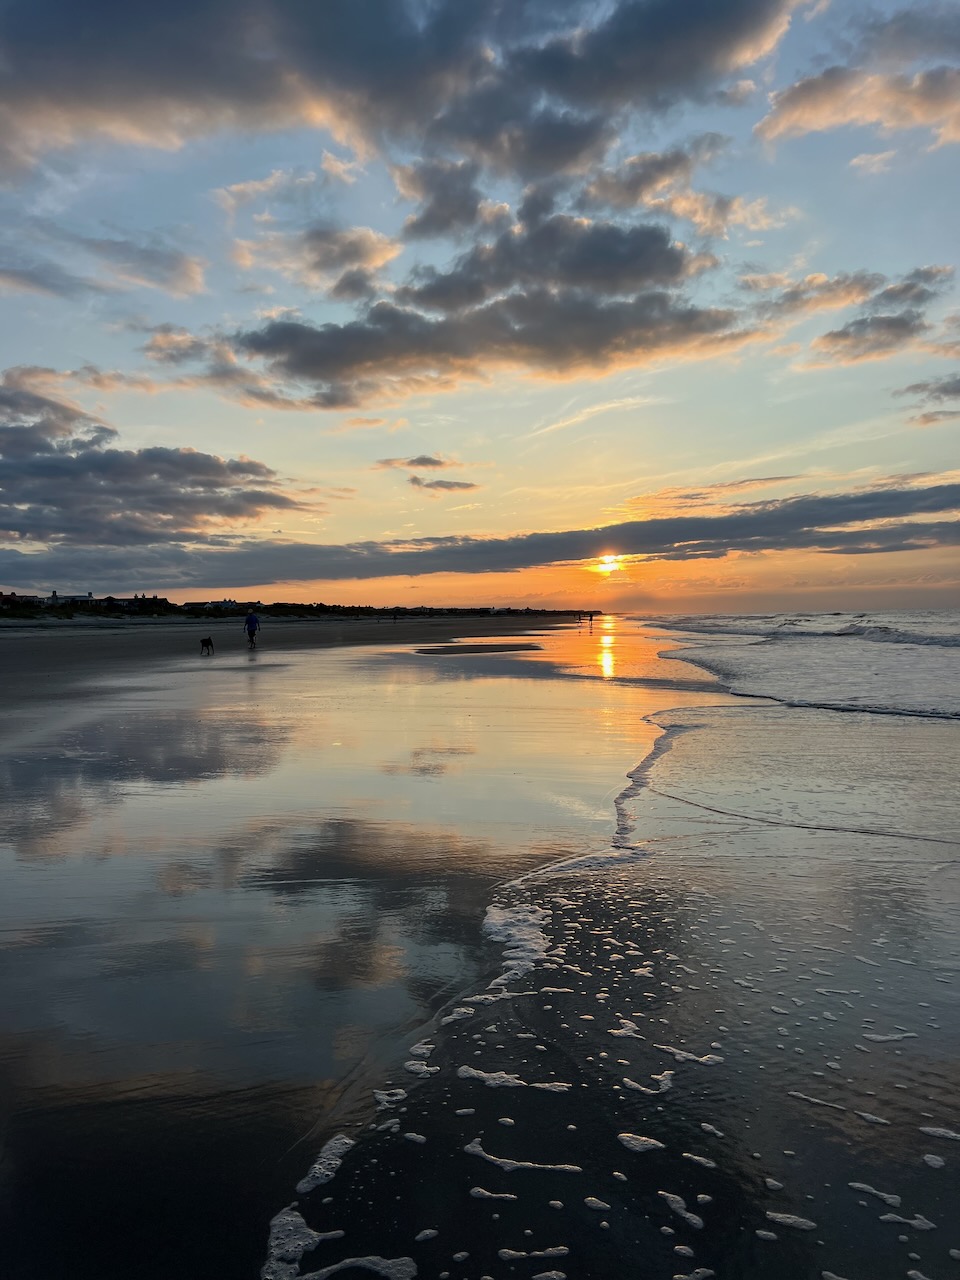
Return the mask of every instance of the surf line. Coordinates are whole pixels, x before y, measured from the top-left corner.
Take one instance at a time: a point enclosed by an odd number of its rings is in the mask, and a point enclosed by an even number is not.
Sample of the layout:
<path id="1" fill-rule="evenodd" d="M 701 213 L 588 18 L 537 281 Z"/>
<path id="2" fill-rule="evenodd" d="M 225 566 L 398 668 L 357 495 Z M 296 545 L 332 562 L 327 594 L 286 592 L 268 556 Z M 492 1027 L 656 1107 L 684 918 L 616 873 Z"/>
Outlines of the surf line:
<path id="1" fill-rule="evenodd" d="M 912 840 L 955 846 L 960 842 L 948 838 L 878 829 L 814 824 L 795 822 L 719 808 L 662 790 L 647 783 L 646 790 L 664 798 L 722 816 L 736 818 L 765 825 L 798 829 L 851 834 L 861 834 L 885 838 Z"/>

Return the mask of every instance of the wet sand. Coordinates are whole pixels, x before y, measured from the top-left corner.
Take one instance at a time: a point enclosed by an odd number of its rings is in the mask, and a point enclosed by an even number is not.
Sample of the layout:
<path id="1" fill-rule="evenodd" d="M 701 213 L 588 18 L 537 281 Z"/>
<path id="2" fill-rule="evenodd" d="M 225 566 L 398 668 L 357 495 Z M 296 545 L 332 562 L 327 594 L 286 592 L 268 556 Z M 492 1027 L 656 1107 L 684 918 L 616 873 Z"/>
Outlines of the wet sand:
<path id="1" fill-rule="evenodd" d="M 51 695 L 76 697 L 97 692 L 97 676 L 129 667 L 145 670 L 165 662 L 197 657 L 201 637 L 212 636 L 217 658 L 248 652 L 241 618 L 219 619 L 156 618 L 148 619 L 0 623 L 0 659 L 4 676 L 4 703 L 20 706 Z M 357 619 L 263 619 L 257 649 L 264 654 L 344 646 L 441 644 L 462 637 L 517 635 L 570 624 L 577 616 L 554 614 L 543 616 L 487 616 Z"/>

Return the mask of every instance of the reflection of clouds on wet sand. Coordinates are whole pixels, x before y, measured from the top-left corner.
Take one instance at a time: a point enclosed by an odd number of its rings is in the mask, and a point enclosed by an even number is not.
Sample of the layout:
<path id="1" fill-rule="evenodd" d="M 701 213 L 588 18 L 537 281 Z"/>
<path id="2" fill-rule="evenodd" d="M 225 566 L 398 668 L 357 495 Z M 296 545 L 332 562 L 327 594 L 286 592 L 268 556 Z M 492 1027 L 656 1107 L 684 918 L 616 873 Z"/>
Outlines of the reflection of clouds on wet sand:
<path id="1" fill-rule="evenodd" d="M 263 723 L 254 717 L 180 710 L 167 713 L 154 711 L 147 715 L 122 715 L 96 719 L 17 754 L 0 756 L 0 829 L 22 858 L 66 857 L 74 850 L 69 838 L 102 807 L 120 805 L 132 788 L 142 785 L 174 787 L 222 777 L 250 778 L 269 772 L 278 762 L 286 735 L 273 724 L 268 734 Z M 98 847 L 98 855 L 114 852 Z"/>
<path id="2" fill-rule="evenodd" d="M 451 771 L 450 761 L 460 757 L 476 754 L 476 748 L 471 746 L 433 746 L 411 749 L 408 762 L 389 762 L 382 765 L 381 770 L 384 774 L 397 775 L 408 774 L 427 777 L 440 777 Z"/>

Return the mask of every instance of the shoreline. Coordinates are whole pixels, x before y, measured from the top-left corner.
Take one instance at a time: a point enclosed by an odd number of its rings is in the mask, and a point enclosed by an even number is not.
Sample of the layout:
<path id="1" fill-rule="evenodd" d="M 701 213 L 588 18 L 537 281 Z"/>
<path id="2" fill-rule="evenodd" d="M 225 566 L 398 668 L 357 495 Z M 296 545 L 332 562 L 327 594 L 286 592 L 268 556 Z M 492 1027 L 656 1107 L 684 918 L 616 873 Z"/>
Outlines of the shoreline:
<path id="1" fill-rule="evenodd" d="M 80 685 L 117 668 L 198 658 L 200 638 L 212 636 L 216 655 L 248 653 L 241 619 L 154 619 L 133 622 L 78 624 L 74 621 L 19 625 L 10 623 L 0 627 L 0 657 L 5 675 L 5 706 L 24 710 L 30 703 L 54 696 L 83 696 Z M 263 619 L 257 652 L 274 654 L 302 649 L 378 645 L 441 645 L 464 637 L 479 638 L 530 634 L 537 631 L 575 625 L 576 614 L 486 615 L 371 619 Z M 87 692 L 93 696 L 97 690 L 92 684 Z"/>

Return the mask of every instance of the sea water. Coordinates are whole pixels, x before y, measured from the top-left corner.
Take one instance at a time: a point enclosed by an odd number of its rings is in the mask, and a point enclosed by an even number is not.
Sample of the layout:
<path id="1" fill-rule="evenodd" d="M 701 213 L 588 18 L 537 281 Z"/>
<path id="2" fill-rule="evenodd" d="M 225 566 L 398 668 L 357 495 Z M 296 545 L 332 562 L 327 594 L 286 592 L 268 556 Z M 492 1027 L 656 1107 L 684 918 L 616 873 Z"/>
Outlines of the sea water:
<path id="1" fill-rule="evenodd" d="M 355 1121 L 336 1153 L 274 1219 L 262 1277 L 272 1280 L 356 1270 L 384 1275 L 606 1277 L 632 1271 L 651 1277 L 930 1277 L 960 1274 L 960 937 L 960 830 L 956 781 L 960 752 L 960 619 L 946 615 L 824 618 L 651 619 L 669 657 L 714 673 L 738 696 L 652 715 L 662 734 L 614 801 L 616 823 L 604 848 L 537 869 L 501 886 L 487 912 L 486 933 L 503 946 L 502 973 L 463 993 L 418 1038 L 367 1122 Z M 645 677 L 631 669 L 628 638 L 636 620 L 616 630 L 626 666 L 600 673 L 625 685 Z M 587 667 L 547 652 L 574 679 L 590 679 Z"/>
<path id="2" fill-rule="evenodd" d="M 95 699 L 57 707 L 1 744 L 4 898 L 0 906 L 3 1095 L 8 1116 L 3 1187 L 3 1275 L 235 1277 L 260 1273 L 268 1280 L 347 1273 L 465 1277 L 836 1277 L 960 1275 L 960 1084 L 956 661 L 960 619 L 945 615 L 616 619 L 538 636 L 526 652 L 371 650 L 242 654 L 117 677 Z"/>

